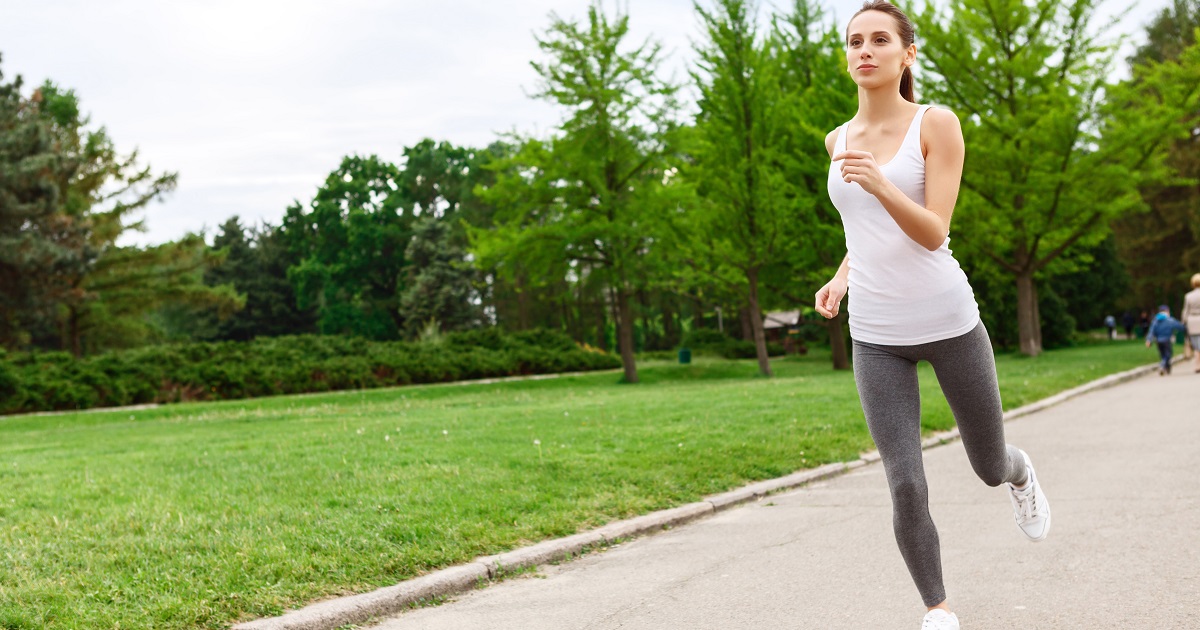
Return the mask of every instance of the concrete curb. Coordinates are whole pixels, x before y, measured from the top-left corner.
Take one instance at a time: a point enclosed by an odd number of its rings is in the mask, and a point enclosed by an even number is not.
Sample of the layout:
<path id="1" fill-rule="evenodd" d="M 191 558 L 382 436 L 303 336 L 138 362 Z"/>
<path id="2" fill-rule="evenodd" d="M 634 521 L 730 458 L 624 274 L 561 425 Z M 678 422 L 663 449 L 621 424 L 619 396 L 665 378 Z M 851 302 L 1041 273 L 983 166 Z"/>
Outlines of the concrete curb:
<path id="1" fill-rule="evenodd" d="M 595 530 L 544 542 L 497 555 L 479 558 L 470 563 L 440 570 L 393 586 L 362 594 L 323 601 L 277 617 L 251 621 L 233 626 L 234 630 L 333 630 L 345 625 L 363 623 L 373 618 L 396 614 L 427 601 L 473 589 L 489 580 L 529 568 L 573 559 L 590 547 L 611 544 L 623 539 L 659 532 L 749 502 L 758 500 L 773 492 L 792 489 L 820 480 L 840 475 L 880 460 L 878 451 L 871 451 L 852 461 L 832 463 L 779 478 L 758 482 L 690 504 L 608 524 Z M 1157 371 L 1154 364 L 1107 376 L 1036 402 L 1006 412 L 1003 417 L 1006 422 L 1026 416 L 1084 394 L 1116 385 Z M 956 429 L 937 433 L 923 440 L 922 448 L 930 448 L 957 440 L 960 432 Z"/>

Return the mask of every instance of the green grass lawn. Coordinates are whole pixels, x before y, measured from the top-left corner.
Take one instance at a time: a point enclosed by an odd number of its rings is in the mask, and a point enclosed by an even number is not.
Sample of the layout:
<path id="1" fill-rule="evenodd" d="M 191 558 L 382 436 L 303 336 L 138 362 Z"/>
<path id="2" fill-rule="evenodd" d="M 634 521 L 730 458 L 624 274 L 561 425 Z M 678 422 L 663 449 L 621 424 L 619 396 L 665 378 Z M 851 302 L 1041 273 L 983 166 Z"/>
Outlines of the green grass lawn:
<path id="1" fill-rule="evenodd" d="M 687 367 L 664 362 L 643 364 L 641 385 L 619 385 L 614 372 L 540 381 L 421 387 L 164 407 L 150 410 L 0 419 L 0 628 L 221 628 L 239 620 L 274 614 L 315 599 L 387 586 L 430 570 L 697 499 L 754 481 L 857 456 L 871 447 L 850 372 L 832 372 L 827 352 L 775 361 L 776 379 L 755 378 L 755 363 L 702 360 Z M 1012 408 L 1113 372 L 1154 362 L 1156 356 L 1137 342 L 1119 342 L 1046 353 L 1035 360 L 1003 355 L 997 360 L 1006 407 Z M 928 366 L 922 367 L 926 429 L 952 427 L 952 419 Z"/>

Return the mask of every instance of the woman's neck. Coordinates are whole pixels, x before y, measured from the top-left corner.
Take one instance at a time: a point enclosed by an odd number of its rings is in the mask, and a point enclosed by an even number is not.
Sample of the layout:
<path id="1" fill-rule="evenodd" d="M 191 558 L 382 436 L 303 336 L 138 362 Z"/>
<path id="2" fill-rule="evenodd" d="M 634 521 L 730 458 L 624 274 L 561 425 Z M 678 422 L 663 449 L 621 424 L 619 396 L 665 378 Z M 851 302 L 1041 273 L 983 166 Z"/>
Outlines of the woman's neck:
<path id="1" fill-rule="evenodd" d="M 859 88 L 858 101 L 858 109 L 855 119 L 863 124 L 885 123 L 895 118 L 911 105 L 900 93 L 896 86 L 889 86 L 880 88 L 870 89 Z"/>

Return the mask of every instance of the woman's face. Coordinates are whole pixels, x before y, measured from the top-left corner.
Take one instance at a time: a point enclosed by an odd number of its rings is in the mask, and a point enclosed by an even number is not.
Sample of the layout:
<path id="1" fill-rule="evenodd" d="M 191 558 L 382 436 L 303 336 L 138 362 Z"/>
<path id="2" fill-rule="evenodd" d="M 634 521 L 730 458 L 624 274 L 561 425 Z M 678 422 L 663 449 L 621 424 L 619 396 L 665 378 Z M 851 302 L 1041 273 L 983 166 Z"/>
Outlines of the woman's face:
<path id="1" fill-rule="evenodd" d="M 897 83 L 904 69 L 915 61 L 916 45 L 904 46 L 899 36 L 895 19 L 884 13 L 872 10 L 863 12 L 854 18 L 849 25 L 846 46 L 848 69 L 853 80 L 861 87 L 870 89 Z"/>

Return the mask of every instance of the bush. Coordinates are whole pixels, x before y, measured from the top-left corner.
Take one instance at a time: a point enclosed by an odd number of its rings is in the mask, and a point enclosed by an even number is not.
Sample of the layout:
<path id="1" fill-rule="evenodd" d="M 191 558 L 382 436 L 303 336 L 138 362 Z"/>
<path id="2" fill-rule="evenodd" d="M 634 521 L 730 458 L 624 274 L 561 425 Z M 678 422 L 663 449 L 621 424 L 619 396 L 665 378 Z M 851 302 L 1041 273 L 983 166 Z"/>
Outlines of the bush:
<path id="1" fill-rule="evenodd" d="M 67 353 L 0 354 L 0 413 L 79 409 L 156 402 L 238 399 L 252 397 L 545 373 L 620 368 L 617 356 L 582 348 L 561 331 L 536 330 L 507 335 L 494 328 L 446 334 L 439 344 L 400 342 L 374 342 L 359 338 L 311 335 L 264 338 L 246 342 L 195 343 L 155 346 L 76 359 Z"/>
<path id="2" fill-rule="evenodd" d="M 752 359 L 757 357 L 757 351 L 754 342 L 730 337 L 719 331 L 708 329 L 697 329 L 691 331 L 686 335 L 682 346 L 690 349 L 696 354 L 710 354 L 729 359 Z M 780 356 L 786 353 L 781 343 L 767 342 L 768 356 Z"/>
<path id="3" fill-rule="evenodd" d="M 719 347 L 726 343 L 735 339 L 720 331 L 709 329 L 693 329 L 685 335 L 682 345 L 689 348 L 695 349 L 707 347 Z"/>

